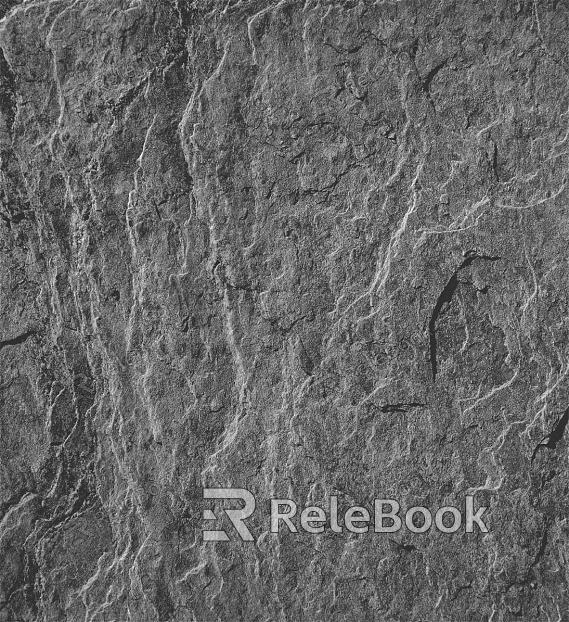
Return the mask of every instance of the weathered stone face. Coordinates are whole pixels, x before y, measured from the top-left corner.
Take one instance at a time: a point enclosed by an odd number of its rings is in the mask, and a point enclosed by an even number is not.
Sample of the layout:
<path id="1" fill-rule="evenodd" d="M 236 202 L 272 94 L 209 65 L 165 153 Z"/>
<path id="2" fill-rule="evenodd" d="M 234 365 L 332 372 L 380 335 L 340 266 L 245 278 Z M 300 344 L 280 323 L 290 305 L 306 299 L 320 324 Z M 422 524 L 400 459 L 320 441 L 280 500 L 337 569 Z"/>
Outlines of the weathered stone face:
<path id="1" fill-rule="evenodd" d="M 568 499 L 568 315 L 569 5 L 556 1 L 324 2 L 94 0 L 0 1 L 0 184 L 0 622 L 20 620 L 151 621 L 566 620 L 567 612 Z M 396 499 L 403 508 L 463 506 L 473 493 L 490 531 L 365 533 L 270 533 L 270 498 L 327 508 L 338 497 L 340 524 L 348 505 L 372 507 L 374 498 Z M 203 542 L 204 509 L 223 506 L 204 502 L 204 487 L 247 488 L 258 502 L 247 524 L 255 540 L 243 543 L 225 520 L 229 542 Z"/>

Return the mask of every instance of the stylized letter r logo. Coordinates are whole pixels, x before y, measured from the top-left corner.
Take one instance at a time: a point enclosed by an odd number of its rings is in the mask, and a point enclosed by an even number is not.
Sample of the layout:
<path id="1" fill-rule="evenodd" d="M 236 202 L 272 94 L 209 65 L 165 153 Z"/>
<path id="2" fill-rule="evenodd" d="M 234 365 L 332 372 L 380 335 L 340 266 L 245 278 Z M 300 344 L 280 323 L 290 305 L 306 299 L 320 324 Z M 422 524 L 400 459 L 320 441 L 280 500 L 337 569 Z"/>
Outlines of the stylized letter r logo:
<path id="1" fill-rule="evenodd" d="M 243 509 L 225 509 L 224 511 L 235 528 L 243 541 L 253 541 L 254 539 L 252 535 L 244 523 L 244 519 L 250 516 L 255 510 L 256 505 L 254 496 L 247 489 L 227 488 L 204 488 L 203 493 L 203 499 L 239 499 L 245 502 Z M 224 530 L 203 530 L 203 541 L 228 541 L 229 537 Z M 203 520 L 218 520 L 213 510 L 204 509 L 203 514 Z"/>

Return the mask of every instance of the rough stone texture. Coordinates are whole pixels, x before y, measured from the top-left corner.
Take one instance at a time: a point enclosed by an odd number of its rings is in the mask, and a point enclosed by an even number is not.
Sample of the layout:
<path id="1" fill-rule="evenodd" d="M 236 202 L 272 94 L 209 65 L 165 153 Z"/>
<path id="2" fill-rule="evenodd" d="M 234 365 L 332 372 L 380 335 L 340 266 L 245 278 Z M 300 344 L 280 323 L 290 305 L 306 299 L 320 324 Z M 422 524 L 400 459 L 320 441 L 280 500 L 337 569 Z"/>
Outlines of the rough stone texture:
<path id="1" fill-rule="evenodd" d="M 1 189 L 0 236 L 0 621 L 388 621 L 569 620 L 566 562 L 569 554 L 567 440 L 563 436 L 569 404 L 568 303 L 569 5 L 557 0 L 318 2 L 115 0 L 1 0 L 0 113 Z M 462 505 L 469 490 L 487 510 L 490 533 L 304 534 L 268 534 L 267 501 L 272 495 L 325 506 L 337 494 L 342 507 L 384 496 L 409 506 Z M 256 542 L 203 543 L 202 486 L 245 486 L 256 494 L 261 508 L 249 522 Z"/>

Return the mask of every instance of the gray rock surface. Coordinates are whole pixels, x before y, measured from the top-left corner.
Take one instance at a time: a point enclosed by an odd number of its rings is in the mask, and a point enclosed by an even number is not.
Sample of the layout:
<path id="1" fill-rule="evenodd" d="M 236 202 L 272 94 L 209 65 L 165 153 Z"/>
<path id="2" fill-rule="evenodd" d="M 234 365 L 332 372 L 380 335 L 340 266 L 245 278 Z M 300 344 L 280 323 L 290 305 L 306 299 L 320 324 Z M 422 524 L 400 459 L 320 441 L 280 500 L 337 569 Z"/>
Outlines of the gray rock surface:
<path id="1" fill-rule="evenodd" d="M 356 1 L 176 0 L 1 0 L 0 111 L 0 622 L 31 621 L 456 621 L 569 621 L 567 559 L 569 555 L 567 418 L 569 378 L 568 323 L 569 5 L 556 0 L 436 1 Z M 268 499 L 281 496 L 325 507 L 334 494 L 342 507 L 393 497 L 404 507 L 462 505 L 469 491 L 486 510 L 489 533 L 300 534 L 267 532 Z M 207 486 L 249 488 L 260 508 L 248 523 L 256 541 L 203 542 L 202 489 Z"/>

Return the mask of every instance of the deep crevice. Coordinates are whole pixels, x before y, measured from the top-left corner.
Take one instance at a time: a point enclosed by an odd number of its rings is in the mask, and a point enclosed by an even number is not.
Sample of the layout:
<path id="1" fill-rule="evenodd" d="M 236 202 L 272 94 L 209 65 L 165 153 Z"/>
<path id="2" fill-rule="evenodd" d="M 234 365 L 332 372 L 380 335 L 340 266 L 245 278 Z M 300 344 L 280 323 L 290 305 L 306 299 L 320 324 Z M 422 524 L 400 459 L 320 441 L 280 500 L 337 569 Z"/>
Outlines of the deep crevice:
<path id="1" fill-rule="evenodd" d="M 542 439 L 534 449 L 531 460 L 533 462 L 538 450 L 541 448 L 555 449 L 558 443 L 562 438 L 569 422 L 569 406 L 557 421 L 554 426 L 551 432 Z"/>
<path id="2" fill-rule="evenodd" d="M 386 404 L 380 407 L 381 413 L 399 413 L 406 412 L 412 408 L 417 408 L 426 406 L 426 403 L 412 402 L 407 403 L 403 402 L 403 403 Z"/>
<path id="3" fill-rule="evenodd" d="M 26 341 L 32 336 L 36 334 L 36 331 L 30 330 L 16 337 L 9 339 L 0 341 L 0 350 L 7 346 L 11 346 L 20 344 Z"/>
<path id="4" fill-rule="evenodd" d="M 496 261 L 502 258 L 498 256 L 480 255 L 474 251 L 466 251 L 464 260 L 456 269 L 443 289 L 437 300 L 432 312 L 428 327 L 429 337 L 429 350 L 433 381 L 436 379 L 437 367 L 437 351 L 436 328 L 436 323 L 440 315 L 445 304 L 450 304 L 459 284 L 458 277 L 460 271 L 469 266 L 477 259 L 492 261 Z"/>

